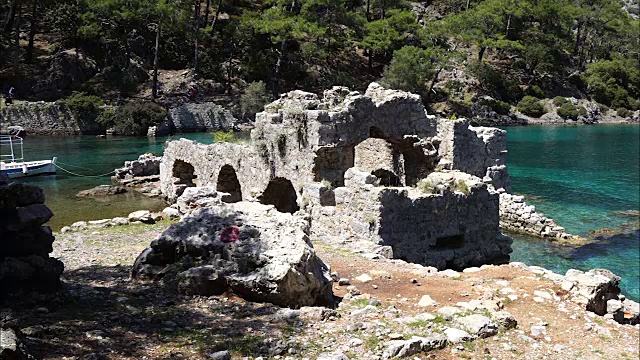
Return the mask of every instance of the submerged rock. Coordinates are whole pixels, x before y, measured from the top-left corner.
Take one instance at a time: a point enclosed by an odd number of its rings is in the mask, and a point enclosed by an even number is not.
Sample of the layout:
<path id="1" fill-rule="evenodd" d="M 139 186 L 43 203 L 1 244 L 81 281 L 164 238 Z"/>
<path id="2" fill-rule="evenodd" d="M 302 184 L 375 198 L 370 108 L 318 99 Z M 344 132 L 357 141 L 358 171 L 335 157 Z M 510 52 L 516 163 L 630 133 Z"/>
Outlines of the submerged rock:
<path id="1" fill-rule="evenodd" d="M 115 195 L 125 193 L 128 191 L 123 187 L 119 186 L 107 185 L 100 185 L 90 189 L 81 191 L 76 194 L 76 196 L 81 197 L 93 197 L 104 196 Z"/>

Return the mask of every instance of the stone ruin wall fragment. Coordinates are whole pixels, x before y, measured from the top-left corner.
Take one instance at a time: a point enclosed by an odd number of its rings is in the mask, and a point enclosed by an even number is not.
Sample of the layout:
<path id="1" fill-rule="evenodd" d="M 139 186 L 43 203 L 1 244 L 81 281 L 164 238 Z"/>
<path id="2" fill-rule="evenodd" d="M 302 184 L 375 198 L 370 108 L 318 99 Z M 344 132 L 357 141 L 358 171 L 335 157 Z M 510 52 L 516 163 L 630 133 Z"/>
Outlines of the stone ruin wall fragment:
<path id="1" fill-rule="evenodd" d="M 504 131 L 490 128 L 470 127 L 467 120 L 446 120 L 427 115 L 418 95 L 385 89 L 374 83 L 363 94 L 340 87 L 325 91 L 322 100 L 316 94 L 294 91 L 283 95 L 259 113 L 248 144 L 219 143 L 205 146 L 188 140 L 169 142 L 161 164 L 161 187 L 164 195 L 172 202 L 189 186 L 217 186 L 219 191 L 234 192 L 227 200 L 258 201 L 276 206 L 280 211 L 293 212 L 301 208 L 312 215 L 312 232 L 345 236 L 376 245 L 382 253 L 440 267 L 463 267 L 504 260 L 510 251 L 509 242 L 499 231 L 498 195 L 490 192 L 486 184 L 508 189 L 508 178 L 505 165 L 506 139 Z M 410 187 L 437 171 L 461 170 L 475 176 L 466 178 L 475 190 L 468 195 L 451 192 L 426 197 Z M 435 243 L 441 238 L 455 242 L 457 236 L 464 236 L 463 246 L 437 250 Z M 406 241 L 395 241 L 402 236 Z"/>

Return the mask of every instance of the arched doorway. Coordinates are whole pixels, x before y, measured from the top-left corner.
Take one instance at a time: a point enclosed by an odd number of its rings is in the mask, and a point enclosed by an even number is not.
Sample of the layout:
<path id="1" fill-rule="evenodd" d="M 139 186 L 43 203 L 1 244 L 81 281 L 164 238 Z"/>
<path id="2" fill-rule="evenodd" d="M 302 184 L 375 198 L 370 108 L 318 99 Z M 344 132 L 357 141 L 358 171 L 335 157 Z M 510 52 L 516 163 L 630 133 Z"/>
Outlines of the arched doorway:
<path id="1" fill-rule="evenodd" d="M 283 212 L 293 213 L 300 209 L 297 203 L 297 195 L 292 184 L 288 179 L 279 177 L 271 180 L 262 195 L 259 199 L 262 204 L 270 204 L 275 206 L 278 211 Z"/>
<path id="2" fill-rule="evenodd" d="M 216 188 L 216 190 L 222 192 L 229 193 L 230 195 L 222 197 L 222 201 L 229 203 L 233 203 L 238 202 L 242 200 L 241 186 L 238 180 L 235 169 L 230 165 L 224 165 L 221 169 L 219 173 Z"/>

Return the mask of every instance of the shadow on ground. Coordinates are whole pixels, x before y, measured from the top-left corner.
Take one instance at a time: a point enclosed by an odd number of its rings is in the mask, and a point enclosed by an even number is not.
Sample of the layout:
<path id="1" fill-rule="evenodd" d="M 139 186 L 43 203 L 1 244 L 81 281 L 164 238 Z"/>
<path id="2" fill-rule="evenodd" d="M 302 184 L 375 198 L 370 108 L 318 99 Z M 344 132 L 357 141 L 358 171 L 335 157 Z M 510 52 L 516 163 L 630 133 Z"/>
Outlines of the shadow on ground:
<path id="1" fill-rule="evenodd" d="M 206 358 L 208 354 L 222 350 L 230 350 L 234 355 L 271 356 L 284 353 L 296 344 L 288 344 L 282 339 L 298 330 L 302 325 L 298 319 L 286 319 L 275 305 L 250 303 L 234 297 L 188 297 L 170 293 L 157 284 L 135 282 L 129 279 L 130 266 L 91 266 L 67 272 L 63 276 L 65 286 L 61 292 L 46 299 L 44 305 L 49 311 L 16 303 L 11 304 L 19 324 L 26 336 L 26 345 L 32 355 L 42 359 L 70 357 L 77 359 L 119 359 L 130 358 L 169 359 L 173 358 L 190 359 Z"/>

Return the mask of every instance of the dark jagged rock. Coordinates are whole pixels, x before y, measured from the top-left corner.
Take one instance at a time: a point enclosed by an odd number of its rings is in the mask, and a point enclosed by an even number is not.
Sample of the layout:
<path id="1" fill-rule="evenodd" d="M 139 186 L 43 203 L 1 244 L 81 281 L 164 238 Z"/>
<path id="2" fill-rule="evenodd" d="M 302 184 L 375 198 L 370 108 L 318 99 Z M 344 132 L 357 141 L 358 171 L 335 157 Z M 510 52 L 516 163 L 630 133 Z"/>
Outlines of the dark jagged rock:
<path id="1" fill-rule="evenodd" d="M 1 290 L 0 297 L 7 297 L 21 291 L 40 291 L 44 292 L 55 291 L 60 285 L 59 278 L 65 266 L 58 260 L 48 256 L 53 251 L 52 244 L 55 239 L 49 226 L 42 226 L 54 215 L 44 203 L 44 195 L 41 189 L 32 185 L 13 183 L 5 176 L 0 176 L 0 286 Z"/>

